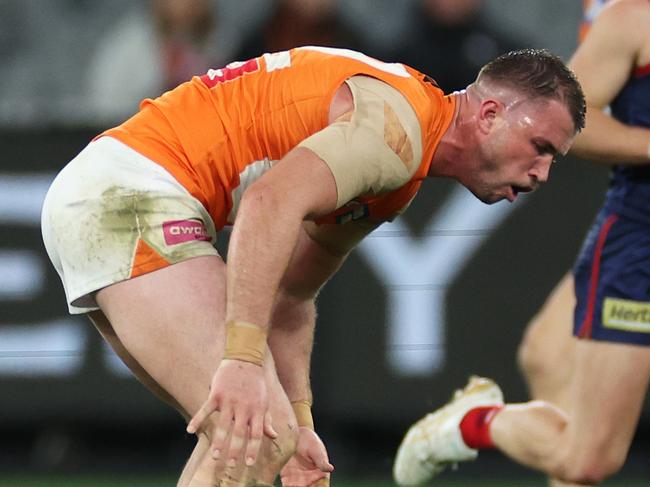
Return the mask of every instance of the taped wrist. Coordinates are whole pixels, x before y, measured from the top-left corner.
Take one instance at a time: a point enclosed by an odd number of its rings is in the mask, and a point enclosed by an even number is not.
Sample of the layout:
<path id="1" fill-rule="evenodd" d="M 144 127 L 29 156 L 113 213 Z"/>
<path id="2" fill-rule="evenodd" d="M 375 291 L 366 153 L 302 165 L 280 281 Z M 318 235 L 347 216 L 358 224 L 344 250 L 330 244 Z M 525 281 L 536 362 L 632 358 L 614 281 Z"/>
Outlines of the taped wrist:
<path id="1" fill-rule="evenodd" d="M 261 366 L 263 365 L 267 344 L 267 330 L 259 326 L 248 322 L 229 320 L 226 324 L 226 333 L 224 359 L 232 359 L 239 360 L 255 364 Z"/>
<path id="2" fill-rule="evenodd" d="M 311 403 L 307 400 L 300 400 L 291 402 L 292 407 L 298 423 L 298 426 L 302 426 L 314 430 L 314 424 L 312 415 L 311 410 Z"/>

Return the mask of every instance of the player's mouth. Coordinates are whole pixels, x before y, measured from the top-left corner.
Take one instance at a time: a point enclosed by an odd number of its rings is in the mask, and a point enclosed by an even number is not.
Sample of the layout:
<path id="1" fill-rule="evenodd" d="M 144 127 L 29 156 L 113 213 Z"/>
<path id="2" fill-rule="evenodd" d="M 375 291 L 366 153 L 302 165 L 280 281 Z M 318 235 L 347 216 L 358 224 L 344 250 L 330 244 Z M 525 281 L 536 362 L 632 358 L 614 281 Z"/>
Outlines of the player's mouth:
<path id="1" fill-rule="evenodd" d="M 527 187 L 515 185 L 511 185 L 509 189 L 508 193 L 506 197 L 510 202 L 514 202 L 516 199 L 519 193 L 526 193 L 531 192 L 535 189 L 532 187 Z"/>

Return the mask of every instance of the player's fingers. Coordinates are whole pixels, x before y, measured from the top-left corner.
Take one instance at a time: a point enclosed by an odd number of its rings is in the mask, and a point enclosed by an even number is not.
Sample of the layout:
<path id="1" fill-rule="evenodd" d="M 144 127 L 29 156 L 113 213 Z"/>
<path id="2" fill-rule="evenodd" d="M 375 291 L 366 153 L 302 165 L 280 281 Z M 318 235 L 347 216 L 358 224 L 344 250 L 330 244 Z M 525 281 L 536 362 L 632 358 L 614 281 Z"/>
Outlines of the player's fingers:
<path id="1" fill-rule="evenodd" d="M 223 451 L 225 450 L 227 437 L 232 427 L 233 417 L 233 412 L 232 408 L 224 406 L 220 413 L 212 439 L 212 455 L 214 459 L 218 459 Z"/>
<path id="2" fill-rule="evenodd" d="M 246 466 L 252 466 L 256 463 L 261 444 L 263 433 L 263 420 L 261 416 L 254 416 L 251 420 L 250 425 L 250 429 L 248 441 L 246 448 L 245 459 Z"/>
<path id="3" fill-rule="evenodd" d="M 310 441 L 305 441 L 305 444 L 302 449 L 302 452 L 300 446 L 297 451 L 302 458 L 299 457 L 298 460 L 310 469 L 317 469 L 324 473 L 328 473 L 333 471 L 334 467 L 330 464 L 327 450 L 322 442 L 313 431 L 309 431 L 309 436 L 304 437 Z"/>
<path id="4" fill-rule="evenodd" d="M 237 463 L 237 459 L 241 457 L 243 447 L 245 443 L 248 430 L 248 416 L 241 413 L 235 413 L 235 418 L 227 456 L 227 465 L 230 467 L 235 467 Z"/>
<path id="5" fill-rule="evenodd" d="M 329 461 L 325 461 L 322 463 L 317 465 L 322 472 L 331 473 L 334 471 L 334 467 Z"/>
<path id="6" fill-rule="evenodd" d="M 317 448 L 319 449 L 311 449 L 309 452 L 309 459 L 313 464 L 316 467 L 321 471 L 327 473 L 331 473 L 334 469 L 333 465 L 329 461 L 327 453 L 325 449 Z"/>
<path id="7" fill-rule="evenodd" d="M 193 417 L 188 424 L 186 431 L 191 434 L 196 433 L 201 427 L 204 422 L 208 416 L 218 409 L 215 401 L 211 398 L 207 399 L 199 410 Z"/>
<path id="8" fill-rule="evenodd" d="M 268 410 L 264 416 L 264 423 L 263 430 L 265 435 L 272 439 L 278 438 L 278 434 L 273 427 L 272 422 L 272 418 L 271 414 Z"/>

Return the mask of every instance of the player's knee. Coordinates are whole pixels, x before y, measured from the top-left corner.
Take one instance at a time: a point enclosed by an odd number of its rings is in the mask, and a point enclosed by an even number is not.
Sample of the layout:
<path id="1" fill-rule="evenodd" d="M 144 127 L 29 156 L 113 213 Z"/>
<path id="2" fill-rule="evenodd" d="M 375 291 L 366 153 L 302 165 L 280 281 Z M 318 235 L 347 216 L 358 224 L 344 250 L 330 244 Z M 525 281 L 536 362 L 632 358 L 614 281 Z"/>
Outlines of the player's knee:
<path id="1" fill-rule="evenodd" d="M 298 440 L 298 428 L 292 424 L 288 424 L 278 432 L 278 438 L 271 442 L 271 459 L 270 461 L 278 465 L 278 472 L 291 457 L 296 452 Z"/>
<path id="2" fill-rule="evenodd" d="M 271 467 L 275 465 L 279 465 L 278 470 L 286 463 L 296 450 L 298 438 L 298 427 L 291 421 L 274 421 L 274 427 L 278 433 L 278 437 L 272 440 L 268 437 L 264 436 L 262 441 L 259 464 Z M 203 440 L 210 444 L 212 443 L 213 433 L 217 428 L 216 420 L 209 418 L 206 421 L 206 425 L 199 434 L 199 441 Z"/>
<path id="3" fill-rule="evenodd" d="M 603 444 L 600 448 L 589 448 L 589 452 L 584 450 L 578 453 L 572 453 L 566 456 L 556 467 L 552 475 L 567 482 L 580 484 L 593 485 L 600 484 L 608 478 L 619 471 L 625 462 L 626 452 Z"/>
<path id="4" fill-rule="evenodd" d="M 223 470 L 216 463 L 213 467 L 219 478 L 219 485 L 223 487 L 271 487 L 282 468 L 295 452 L 297 445 L 298 434 L 297 427 L 283 422 L 283 426 L 279 426 L 274 420 L 274 426 L 279 436 L 274 439 L 264 436 L 256 463 L 250 467 L 241 465 L 233 470 Z M 211 443 L 214 429 L 208 427 L 198 433 L 199 440 L 209 447 Z"/>
<path id="5" fill-rule="evenodd" d="M 540 325 L 541 318 L 538 314 L 531 322 L 528 326 L 520 343 L 517 352 L 517 361 L 519 368 L 529 382 L 539 377 L 546 375 L 553 365 L 549 363 L 549 354 L 541 342 L 537 330 Z"/>
<path id="6" fill-rule="evenodd" d="M 594 459 L 593 461 L 583 462 L 562 467 L 560 470 L 553 474 L 554 477 L 573 484 L 596 485 L 600 484 L 621 469 L 622 463 L 615 463 L 603 462 L 599 459 Z"/>
<path id="7" fill-rule="evenodd" d="M 275 428 L 278 433 L 278 437 L 273 440 L 266 438 L 263 442 L 261 453 L 257 463 L 257 480 L 260 485 L 264 483 L 272 484 L 282 468 L 296 451 L 298 439 L 298 427 L 290 421 L 277 421 L 274 417 L 274 424 Z"/>

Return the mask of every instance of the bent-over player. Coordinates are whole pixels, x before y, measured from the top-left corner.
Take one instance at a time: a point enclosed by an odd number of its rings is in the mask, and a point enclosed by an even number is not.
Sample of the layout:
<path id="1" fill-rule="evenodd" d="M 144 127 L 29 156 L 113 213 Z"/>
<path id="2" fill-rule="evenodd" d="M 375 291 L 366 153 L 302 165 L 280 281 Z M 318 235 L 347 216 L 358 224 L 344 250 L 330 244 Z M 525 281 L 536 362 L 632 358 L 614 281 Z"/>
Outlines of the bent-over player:
<path id="1" fill-rule="evenodd" d="M 323 483 L 332 469 L 324 446 L 311 427 L 309 365 L 315 318 L 315 296 L 358 241 L 383 222 L 404 211 L 426 177 L 454 177 L 485 203 L 515 199 L 520 192 L 532 191 L 547 180 L 553 157 L 566 152 L 584 120 L 584 101 L 579 83 L 560 60 L 544 51 L 527 50 L 506 54 L 485 66 L 467 90 L 445 96 L 431 79 L 402 64 L 384 63 L 354 51 L 305 46 L 240 62 L 195 78 L 155 100 L 145 100 L 136 116 L 98 136 L 56 177 L 45 200 L 42 223 L 46 248 L 63 282 L 71 313 L 88 313 L 100 332 L 142 381 L 189 420 L 188 431 L 198 434 L 199 441 L 179 480 L 178 486 L 271 485 L 280 471 L 285 487 Z M 227 266 L 212 245 L 224 225 L 233 225 Z"/>

